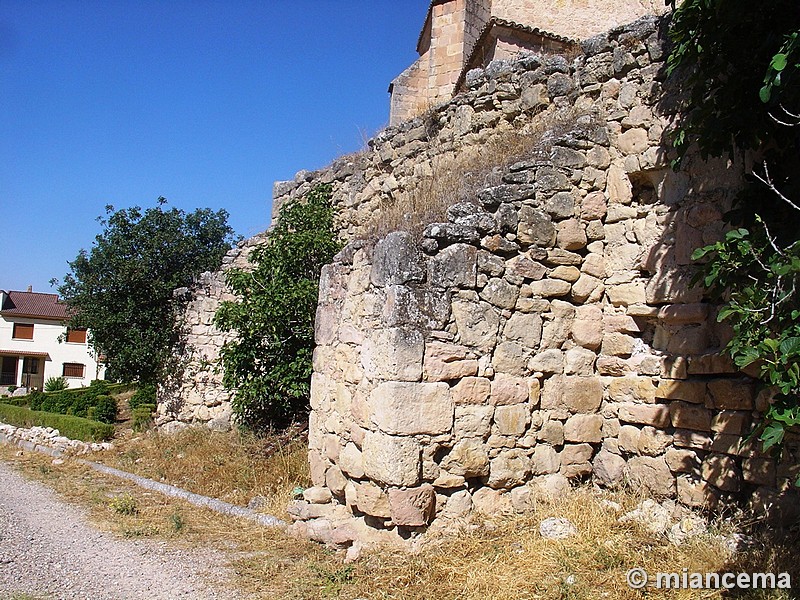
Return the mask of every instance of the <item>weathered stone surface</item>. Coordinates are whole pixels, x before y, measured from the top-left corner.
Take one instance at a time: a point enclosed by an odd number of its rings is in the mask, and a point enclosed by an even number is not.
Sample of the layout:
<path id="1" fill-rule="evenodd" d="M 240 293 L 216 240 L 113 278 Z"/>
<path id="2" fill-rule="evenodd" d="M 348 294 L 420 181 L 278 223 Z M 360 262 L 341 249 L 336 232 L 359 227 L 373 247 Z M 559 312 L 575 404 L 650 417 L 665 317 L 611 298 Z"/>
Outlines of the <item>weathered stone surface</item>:
<path id="1" fill-rule="evenodd" d="M 572 287 L 570 283 L 566 281 L 553 279 L 543 279 L 543 280 L 531 282 L 530 286 L 532 293 L 532 295 L 544 298 L 560 297 L 565 296 L 570 293 Z"/>
<path id="2" fill-rule="evenodd" d="M 489 474 L 489 458 L 486 446 L 480 439 L 472 438 L 468 438 L 458 442 L 443 460 L 441 465 L 447 472 L 467 478 L 481 477 Z"/>
<path id="3" fill-rule="evenodd" d="M 550 247 L 555 243 L 556 235 L 556 229 L 549 215 L 543 210 L 524 205 L 519 212 L 519 219 L 517 233 L 517 238 L 519 242 L 525 245 L 534 245 L 542 247 Z"/>
<path id="4" fill-rule="evenodd" d="M 452 310 L 461 343 L 485 352 L 491 351 L 494 347 L 499 325 L 499 315 L 496 309 L 486 302 L 477 303 L 465 301 L 453 301 Z"/>
<path id="5" fill-rule="evenodd" d="M 490 470 L 487 485 L 492 488 L 510 488 L 518 485 L 522 485 L 530 475 L 531 469 L 530 459 L 523 450 L 517 449 L 503 451 L 495 458 L 490 462 Z"/>
<path id="6" fill-rule="evenodd" d="M 476 375 L 478 370 L 478 361 L 474 359 L 468 359 L 469 352 L 466 347 L 442 342 L 428 342 L 425 347 L 424 366 L 423 371 L 425 380 L 434 382 L 455 380 Z"/>
<path id="7" fill-rule="evenodd" d="M 700 465 L 700 461 L 696 452 L 687 449 L 669 448 L 665 454 L 665 459 L 667 464 L 671 471 L 681 473 L 691 473 L 697 471 Z"/>
<path id="8" fill-rule="evenodd" d="M 421 281 L 424 276 L 424 271 L 421 265 L 421 256 L 411 235 L 405 232 L 393 232 L 377 243 L 373 255 L 373 261 L 370 279 L 374 285 L 380 286 L 404 284 L 411 281 Z"/>
<path id="9" fill-rule="evenodd" d="M 447 247 L 440 251 L 428 261 L 428 278 L 431 285 L 443 288 L 461 287 L 470 289 L 475 287 L 477 274 L 477 248 L 471 245 L 458 243 Z"/>
<path id="10" fill-rule="evenodd" d="M 711 412 L 703 406 L 684 402 L 675 401 L 670 403 L 669 408 L 673 427 L 702 431 L 711 431 Z"/>
<path id="11" fill-rule="evenodd" d="M 628 475 L 631 480 L 638 483 L 649 493 L 657 497 L 674 497 L 676 492 L 675 487 L 675 482 L 667 465 L 664 457 L 634 457 L 628 461 Z"/>
<path id="12" fill-rule="evenodd" d="M 419 482 L 421 463 L 421 447 L 418 441 L 411 438 L 397 437 L 369 431 L 365 434 L 363 446 L 363 456 L 364 470 L 367 477 L 387 485 L 404 486 L 414 486 Z"/>
<path id="13" fill-rule="evenodd" d="M 709 483 L 720 490 L 731 492 L 735 492 L 740 489 L 742 481 L 742 474 L 734 459 L 728 456 L 717 454 L 711 454 L 704 459 L 701 466 L 701 473 L 703 480 Z"/>
<path id="14" fill-rule="evenodd" d="M 546 539 L 554 539 L 559 540 L 568 538 L 577 535 L 577 529 L 569 520 L 562 518 L 551 517 L 543 520 L 540 524 L 539 531 L 541 536 Z"/>
<path id="15" fill-rule="evenodd" d="M 566 444 L 560 455 L 561 459 L 561 473 L 568 478 L 576 477 L 590 474 L 593 468 L 590 461 L 594 449 L 588 444 L 582 443 L 580 444 Z"/>
<path id="16" fill-rule="evenodd" d="M 507 309 L 511 309 L 515 307 L 519 294 L 519 290 L 517 286 L 513 286 L 503 279 L 497 278 L 491 278 L 480 292 L 480 298 L 499 308 Z"/>
<path id="17" fill-rule="evenodd" d="M 702 381 L 684 381 L 678 380 L 662 379 L 659 383 L 656 393 L 656 398 L 670 400 L 683 400 L 681 401 L 697 404 L 704 404 L 706 396 L 706 383 Z"/>
<path id="18" fill-rule="evenodd" d="M 554 446 L 559 446 L 563 444 L 565 439 L 563 425 L 560 421 L 550 420 L 544 423 L 537 437 L 538 440 Z"/>
<path id="19" fill-rule="evenodd" d="M 326 487 L 334 494 L 340 497 L 344 494 L 345 488 L 348 482 L 341 470 L 338 466 L 334 465 L 326 472 Z"/>
<path id="20" fill-rule="evenodd" d="M 624 481 L 624 477 L 626 462 L 621 456 L 612 453 L 606 450 L 601 450 L 596 456 L 592 462 L 593 468 L 593 476 L 596 481 L 602 485 L 609 487 L 615 487 L 619 485 Z"/>
<path id="21" fill-rule="evenodd" d="M 426 434 L 440 434 L 450 431 L 453 425 L 454 406 L 447 383 L 424 383 L 386 382 L 378 386 L 372 393 L 369 400 L 372 411 L 372 419 L 379 428 L 386 433 L 403 435 Z"/>
<path id="22" fill-rule="evenodd" d="M 356 505 L 359 511 L 375 517 L 387 518 L 391 518 L 391 511 L 389 503 L 389 498 L 381 488 L 370 482 L 355 483 L 356 493 Z"/>
<path id="23" fill-rule="evenodd" d="M 488 379 L 481 377 L 463 377 L 451 390 L 451 394 L 453 401 L 456 405 L 463 404 L 485 404 L 488 400 L 491 393 L 491 383 Z"/>
<path id="24" fill-rule="evenodd" d="M 625 403 L 619 407 L 619 419 L 624 422 L 650 425 L 662 429 L 668 426 L 670 422 L 670 415 L 669 408 L 665 405 L 649 405 L 629 403 Z"/>
<path id="25" fill-rule="evenodd" d="M 548 445 L 541 444 L 537 445 L 531 458 L 531 467 L 533 475 L 539 475 L 555 473 L 559 471 L 561 464 L 560 456 L 555 449 Z"/>
<path id="26" fill-rule="evenodd" d="M 339 454 L 339 466 L 343 472 L 347 473 L 351 477 L 355 479 L 360 479 L 364 477 L 363 456 L 361 452 L 353 442 L 348 442 Z"/>
<path id="27" fill-rule="evenodd" d="M 523 346 L 515 342 L 500 342 L 496 348 L 492 360 L 492 365 L 497 373 L 502 373 L 520 376 L 527 374 L 527 370 L 528 354 Z"/>
<path id="28" fill-rule="evenodd" d="M 507 406 L 498 406 L 495 411 L 494 418 L 497 433 L 501 435 L 520 435 L 525 431 L 530 420 L 530 410 L 526 403 Z"/>
<path id="29" fill-rule="evenodd" d="M 303 500 L 312 504 L 324 504 L 329 503 L 332 499 L 331 491 L 325 487 L 316 486 L 307 488 L 303 491 Z"/>
<path id="30" fill-rule="evenodd" d="M 540 315 L 534 313 L 528 314 L 515 312 L 507 321 L 503 330 L 503 337 L 509 340 L 520 342 L 523 346 L 533 349 L 537 348 L 541 340 L 543 323 Z"/>
<path id="31" fill-rule="evenodd" d="M 649 426 L 645 426 L 640 430 L 637 448 L 640 455 L 657 456 L 663 453 L 668 446 L 672 443 L 673 437 L 669 434 Z"/>
<path id="32" fill-rule="evenodd" d="M 769 459 L 755 458 L 747 458 L 742 461 L 742 475 L 745 482 L 753 484 L 774 487 L 776 480 L 776 471 L 775 462 Z"/>
<path id="33" fill-rule="evenodd" d="M 592 350 L 599 348 L 602 342 L 602 311 L 598 306 L 590 305 L 585 306 L 580 306 L 576 308 L 576 314 L 571 333 L 573 340 L 579 345 Z"/>
<path id="34" fill-rule="evenodd" d="M 543 278 L 548 269 L 542 264 L 532 259 L 526 255 L 519 255 L 509 259 L 506 263 L 506 267 L 509 273 L 520 276 L 526 279 L 539 280 Z"/>
<path id="35" fill-rule="evenodd" d="M 562 373 L 564 370 L 564 355 L 562 351 L 557 349 L 548 349 L 539 353 L 532 357 L 528 364 L 528 369 L 533 372 L 540 372 L 546 374 Z"/>
<path id="36" fill-rule="evenodd" d="M 565 440 L 571 442 L 580 442 L 599 443 L 602 439 L 601 430 L 603 423 L 602 415 L 596 414 L 589 415 L 577 414 L 570 417 L 566 422 L 564 426 L 564 432 Z"/>
<path id="37" fill-rule="evenodd" d="M 491 404 L 496 405 L 511 405 L 525 402 L 529 399 L 530 389 L 528 382 L 524 378 L 502 374 L 497 374 L 491 384 Z"/>
<path id="38" fill-rule="evenodd" d="M 494 407 L 490 406 L 468 405 L 456 405 L 455 412 L 455 421 L 453 433 L 457 439 L 466 438 L 484 438 L 489 435 L 491 427 L 491 423 L 494 412 Z"/>
<path id="39" fill-rule="evenodd" d="M 377 379 L 407 381 L 420 381 L 422 374 L 422 365 L 424 350 L 424 343 L 422 335 L 419 331 L 411 329 L 394 327 L 375 331 L 365 340 L 361 354 L 361 361 L 365 374 L 369 377 Z"/>
<path id="40" fill-rule="evenodd" d="M 429 524 L 435 514 L 435 494 L 434 489 L 429 483 L 417 488 L 405 489 L 391 489 L 388 494 L 392 521 L 398 526 L 420 527 Z"/>
<path id="41" fill-rule="evenodd" d="M 719 409 L 746 410 L 752 410 L 755 396 L 755 389 L 754 385 L 750 380 L 736 379 L 715 379 L 708 382 L 708 388 L 712 402 L 713 407 Z"/>
<path id="42" fill-rule="evenodd" d="M 599 408 L 602 400 L 603 392 L 602 382 L 597 377 L 588 377 L 566 376 L 562 379 L 563 385 L 563 391 L 562 400 L 565 406 L 573 413 L 587 413 L 596 412 Z"/>

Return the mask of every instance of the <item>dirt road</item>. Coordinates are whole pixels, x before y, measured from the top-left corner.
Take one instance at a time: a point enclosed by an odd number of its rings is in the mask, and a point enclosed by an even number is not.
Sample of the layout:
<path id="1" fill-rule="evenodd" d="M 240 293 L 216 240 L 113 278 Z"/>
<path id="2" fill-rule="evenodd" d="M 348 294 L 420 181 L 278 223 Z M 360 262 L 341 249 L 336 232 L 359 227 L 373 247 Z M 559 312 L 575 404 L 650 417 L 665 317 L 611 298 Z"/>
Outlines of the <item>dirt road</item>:
<path id="1" fill-rule="evenodd" d="M 191 551 L 170 548 L 165 543 L 148 540 L 125 540 L 95 529 L 90 524 L 84 511 L 59 499 L 50 489 L 41 484 L 24 479 L 5 464 L 0 463 L 0 599 L 26 594 L 54 600 L 160 600 L 177 599 L 198 600 L 231 599 L 240 597 L 232 590 L 225 590 L 224 583 L 229 574 L 225 567 L 225 556 L 216 550 L 201 548 Z"/>

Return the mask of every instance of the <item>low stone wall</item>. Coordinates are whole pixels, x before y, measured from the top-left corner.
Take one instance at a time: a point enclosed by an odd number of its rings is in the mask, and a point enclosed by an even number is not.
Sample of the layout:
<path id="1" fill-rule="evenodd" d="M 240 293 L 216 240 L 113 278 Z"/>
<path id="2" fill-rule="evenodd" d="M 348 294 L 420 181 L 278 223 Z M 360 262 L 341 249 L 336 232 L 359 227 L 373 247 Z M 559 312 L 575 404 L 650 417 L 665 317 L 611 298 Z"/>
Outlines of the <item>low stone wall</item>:
<path id="1" fill-rule="evenodd" d="M 14 444 L 29 450 L 44 448 L 50 451 L 49 453 L 80 455 L 95 452 L 113 449 L 113 442 L 101 442 L 97 443 L 74 440 L 60 435 L 59 430 L 48 427 L 42 427 L 22 428 L 0 422 L 0 442 Z"/>
<path id="2" fill-rule="evenodd" d="M 757 394 L 754 380 L 741 373 L 720 353 L 730 335 L 698 288 L 691 286 L 691 251 L 723 234 L 722 216 L 740 183 L 741 167 L 723 162 L 706 163 L 692 156 L 679 174 L 669 169 L 664 130 L 671 124 L 660 54 L 651 21 L 585 43 L 586 56 L 558 74 L 566 105 L 593 105 L 594 115 L 579 118 L 572 129 L 555 134 L 536 156 L 511 166 L 496 184 L 449 208 L 446 222 L 429 224 L 420 240 L 398 231 L 374 243 L 353 242 L 323 271 L 317 317 L 309 435 L 309 459 L 314 487 L 290 507 L 296 533 L 341 546 L 370 535 L 396 541 L 480 511 L 525 510 L 539 493 L 561 494 L 572 480 L 591 479 L 602 486 L 636 485 L 652 496 L 676 498 L 686 505 L 708 507 L 746 497 L 754 508 L 775 514 L 796 508 L 798 496 L 790 484 L 797 477 L 798 437 L 790 435 L 787 462 L 777 463 L 744 438 L 768 405 L 768 394 Z M 495 89 L 501 84 L 474 73 L 471 78 Z M 510 68 L 513 74 L 526 70 L 524 60 Z"/>

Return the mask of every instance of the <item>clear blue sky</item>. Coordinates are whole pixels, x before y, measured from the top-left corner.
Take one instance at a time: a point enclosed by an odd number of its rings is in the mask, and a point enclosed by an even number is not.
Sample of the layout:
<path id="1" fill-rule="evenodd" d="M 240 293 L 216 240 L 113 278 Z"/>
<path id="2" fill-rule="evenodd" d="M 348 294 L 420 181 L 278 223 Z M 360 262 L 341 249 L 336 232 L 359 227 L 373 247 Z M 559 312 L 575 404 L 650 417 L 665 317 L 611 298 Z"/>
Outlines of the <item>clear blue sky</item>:
<path id="1" fill-rule="evenodd" d="M 88 250 L 100 229 L 96 219 L 109 203 L 117 208 L 154 206 L 159 195 L 188 212 L 198 207 L 225 208 L 237 233 L 248 236 L 268 227 L 273 181 L 289 179 L 299 170 L 321 168 L 341 154 L 354 151 L 388 122 L 388 83 L 416 58 L 415 46 L 429 0 L 95 0 L 0 0 L 0 289 L 51 291 L 50 278 L 62 279 L 81 247 Z"/>

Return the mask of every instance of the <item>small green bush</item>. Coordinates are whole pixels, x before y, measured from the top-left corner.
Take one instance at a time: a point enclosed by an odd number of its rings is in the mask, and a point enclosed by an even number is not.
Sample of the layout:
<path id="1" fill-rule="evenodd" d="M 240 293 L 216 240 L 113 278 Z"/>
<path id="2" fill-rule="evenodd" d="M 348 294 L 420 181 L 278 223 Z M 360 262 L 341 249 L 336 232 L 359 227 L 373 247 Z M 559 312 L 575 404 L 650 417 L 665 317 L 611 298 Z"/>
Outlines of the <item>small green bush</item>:
<path id="1" fill-rule="evenodd" d="M 12 397 L 0 398 L 0 402 L 14 406 L 30 406 L 31 401 L 38 396 L 44 397 L 44 393 L 38 391 L 34 391 L 26 396 L 16 397 Z"/>
<path id="2" fill-rule="evenodd" d="M 132 427 L 134 431 L 143 431 L 149 428 L 153 424 L 153 420 L 152 416 L 156 409 L 155 404 L 142 404 L 133 409 L 132 414 Z"/>
<path id="3" fill-rule="evenodd" d="M 139 511 L 136 500 L 130 493 L 126 493 L 115 497 L 109 502 L 109 506 L 117 513 L 123 515 L 134 515 L 139 513 Z"/>
<path id="4" fill-rule="evenodd" d="M 60 434 L 69 438 L 85 441 L 102 441 L 110 439 L 114 433 L 113 425 L 78 417 L 33 410 L 23 407 L 0 403 L 0 421 L 14 426 L 27 428 L 35 426 L 50 427 L 59 430 Z"/>
<path id="5" fill-rule="evenodd" d="M 44 386 L 44 392 L 55 392 L 64 390 L 68 388 L 68 383 L 66 378 L 62 376 L 63 377 L 51 377 L 46 380 Z"/>
<path id="6" fill-rule="evenodd" d="M 25 397 L 31 409 L 80 417 L 89 417 L 93 415 L 96 420 L 112 424 L 116 420 L 117 412 L 117 405 L 115 400 L 107 393 L 111 387 L 106 381 L 95 380 L 88 387 L 69 389 L 48 393 L 34 392 Z"/>
<path id="7" fill-rule="evenodd" d="M 144 404 L 152 405 L 156 405 L 156 389 L 154 384 L 145 384 L 140 386 L 129 400 L 129 405 L 132 410 Z"/>

